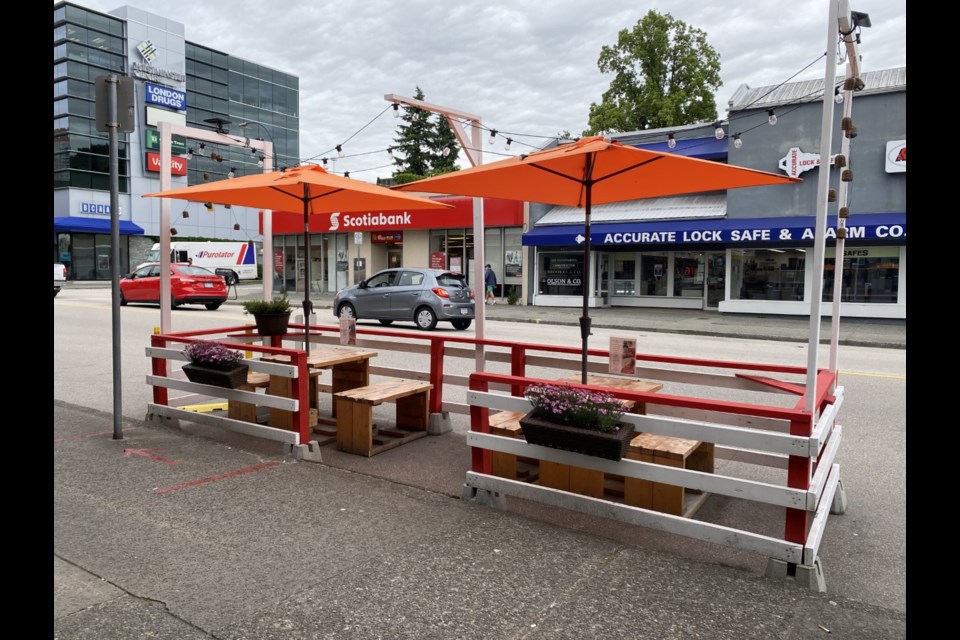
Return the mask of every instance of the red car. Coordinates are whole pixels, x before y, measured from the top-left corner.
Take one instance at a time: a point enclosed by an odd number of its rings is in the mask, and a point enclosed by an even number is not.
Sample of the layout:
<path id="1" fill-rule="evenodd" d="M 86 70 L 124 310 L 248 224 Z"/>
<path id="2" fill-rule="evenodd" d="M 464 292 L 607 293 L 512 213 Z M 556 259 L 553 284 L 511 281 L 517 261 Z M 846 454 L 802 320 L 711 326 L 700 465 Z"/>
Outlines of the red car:
<path id="1" fill-rule="evenodd" d="M 204 268 L 184 263 L 173 263 L 171 267 L 171 284 L 172 306 L 176 307 L 183 304 L 202 304 L 209 310 L 217 310 L 227 298 L 227 288 L 224 278 Z M 160 284 L 160 263 L 148 263 L 141 266 L 136 272 L 124 275 L 120 281 L 120 304 L 125 305 L 129 302 L 150 302 L 159 304 Z"/>

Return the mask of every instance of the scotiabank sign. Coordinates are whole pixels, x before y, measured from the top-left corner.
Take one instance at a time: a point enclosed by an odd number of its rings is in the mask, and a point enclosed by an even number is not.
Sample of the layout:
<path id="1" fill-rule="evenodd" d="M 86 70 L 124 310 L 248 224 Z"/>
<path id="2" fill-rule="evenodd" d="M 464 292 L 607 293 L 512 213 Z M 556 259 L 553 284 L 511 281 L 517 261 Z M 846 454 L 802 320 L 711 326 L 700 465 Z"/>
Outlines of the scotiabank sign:
<path id="1" fill-rule="evenodd" d="M 187 174 L 187 162 L 185 158 L 175 156 L 171 158 L 170 166 L 171 174 L 182 176 Z M 160 154 L 151 152 L 146 152 L 146 170 L 150 172 L 155 172 L 159 173 L 161 167 Z"/>
<path id="2" fill-rule="evenodd" d="M 317 214 L 310 216 L 309 227 L 311 233 L 333 232 L 338 233 L 363 231 L 378 232 L 400 232 L 407 229 L 417 229 L 473 227 L 473 198 L 462 196 L 449 196 L 434 199 L 453 207 L 446 210 L 398 210 L 355 212 L 337 212 L 329 214 Z M 510 226 L 523 226 L 523 202 L 491 198 L 484 198 L 484 223 L 485 227 Z M 273 234 L 295 234 L 303 232 L 303 212 L 274 211 L 272 221 Z"/>

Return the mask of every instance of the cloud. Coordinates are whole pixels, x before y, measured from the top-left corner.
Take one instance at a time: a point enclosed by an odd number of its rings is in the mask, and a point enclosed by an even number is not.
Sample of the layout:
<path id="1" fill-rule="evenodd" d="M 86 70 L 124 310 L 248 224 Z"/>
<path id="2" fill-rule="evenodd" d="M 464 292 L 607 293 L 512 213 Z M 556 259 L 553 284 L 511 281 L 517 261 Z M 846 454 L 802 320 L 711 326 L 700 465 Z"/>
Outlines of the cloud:
<path id="1" fill-rule="evenodd" d="M 126 4 L 184 23 L 187 39 L 300 77 L 300 154 L 303 159 L 320 157 L 355 134 L 343 150 L 349 155 L 366 154 L 338 161 L 336 168 L 366 182 L 390 175 L 390 168 L 371 169 L 390 164 L 385 152 L 396 135 L 396 125 L 383 94 L 413 95 L 418 85 L 425 93 L 425 101 L 482 116 L 485 126 L 514 134 L 514 155 L 565 129 L 576 135 L 586 127 L 590 102 L 599 102 L 611 79 L 598 72 L 597 60 L 602 46 L 615 44 L 619 30 L 632 28 L 649 9 L 626 0 L 585 3 L 578 0 L 495 0 L 440 3 L 424 0 L 372 0 L 325 3 L 274 4 L 260 0 L 168 0 L 160 5 L 152 0 L 127 0 Z M 702 0 L 662 0 L 655 8 L 706 32 L 708 42 L 720 53 L 723 84 L 716 97 L 721 118 L 727 102 L 741 83 L 755 87 L 781 83 L 811 62 L 818 61 L 795 79 L 823 77 L 828 3 L 824 0 L 796 0 L 790 4 L 737 1 L 705 4 Z M 865 71 L 906 65 L 905 0 L 877 0 L 856 9 L 868 12 L 874 26 L 863 31 L 861 50 Z M 103 0 L 76 0 L 81 6 L 109 12 L 125 3 Z M 502 138 L 492 150 L 504 154 Z M 487 148 L 487 160 L 499 158 Z M 460 166 L 469 166 L 461 155 Z"/>

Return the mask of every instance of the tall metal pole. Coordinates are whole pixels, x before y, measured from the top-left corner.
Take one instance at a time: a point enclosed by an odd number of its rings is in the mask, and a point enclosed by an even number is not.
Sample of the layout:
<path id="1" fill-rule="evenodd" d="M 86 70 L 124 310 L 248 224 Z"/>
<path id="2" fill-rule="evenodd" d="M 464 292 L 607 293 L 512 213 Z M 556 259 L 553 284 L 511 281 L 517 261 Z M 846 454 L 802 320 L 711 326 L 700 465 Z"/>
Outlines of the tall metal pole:
<path id="1" fill-rule="evenodd" d="M 815 410 L 815 402 L 822 304 L 823 264 L 824 260 L 827 214 L 827 204 L 830 174 L 830 166 L 829 159 L 832 146 L 832 138 L 834 98 L 829 89 L 835 85 L 836 69 L 837 41 L 839 36 L 838 19 L 839 12 L 838 0 L 829 0 L 826 64 L 821 129 L 820 161 L 818 181 L 813 273 L 812 283 L 807 366 L 805 405 L 805 410 L 811 412 Z"/>
<path id="2" fill-rule="evenodd" d="M 263 259 L 263 300 L 273 300 L 273 281 L 275 274 L 272 223 L 272 210 L 264 209 L 262 213 Z M 273 141 L 264 143 L 265 147 L 263 165 L 264 174 L 273 170 Z"/>
<path id="3" fill-rule="evenodd" d="M 172 307 L 170 269 L 171 246 L 170 233 L 170 198 L 160 198 L 160 289 L 161 333 L 165 334 L 172 330 Z M 168 191 L 171 186 L 171 170 L 170 165 L 172 158 L 171 142 L 172 138 L 172 124 L 163 120 L 159 124 L 161 141 L 160 150 L 160 191 Z"/>
<path id="4" fill-rule="evenodd" d="M 119 81 L 117 76 L 111 75 L 108 84 L 108 119 L 110 186 L 111 232 L 112 352 L 113 365 L 112 370 L 113 404 L 113 439 L 122 439 L 122 405 L 120 293 L 119 285 L 120 273 L 119 195 L 118 133 L 120 126 L 118 115 L 117 89 Z"/>

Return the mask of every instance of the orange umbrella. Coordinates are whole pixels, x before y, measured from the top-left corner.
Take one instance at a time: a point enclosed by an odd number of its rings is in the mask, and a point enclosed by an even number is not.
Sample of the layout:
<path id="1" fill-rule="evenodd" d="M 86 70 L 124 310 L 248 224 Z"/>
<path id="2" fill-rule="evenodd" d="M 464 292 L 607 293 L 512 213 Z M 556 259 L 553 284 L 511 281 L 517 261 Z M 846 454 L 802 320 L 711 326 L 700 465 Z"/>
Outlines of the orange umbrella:
<path id="1" fill-rule="evenodd" d="M 449 209 L 449 205 L 331 174 L 318 165 L 304 165 L 283 170 L 246 176 L 148 194 L 142 197 L 163 197 L 276 210 L 295 210 L 302 208 L 304 217 L 305 287 L 304 311 L 309 335 L 309 317 L 312 310 L 309 287 L 310 277 L 310 247 L 308 239 L 308 221 L 311 214 L 382 209 Z M 309 356 L 310 342 L 306 340 L 306 350 Z"/>
<path id="2" fill-rule="evenodd" d="M 588 313 L 588 290 L 590 262 L 590 217 L 592 205 L 664 196 L 798 182 L 802 180 L 762 171 L 628 146 L 598 136 L 581 139 L 573 143 L 409 183 L 394 188 L 400 190 L 493 197 L 581 207 L 585 209 L 583 303 L 583 315 L 580 320 L 582 343 L 582 381 L 586 383 L 590 319 Z"/>

